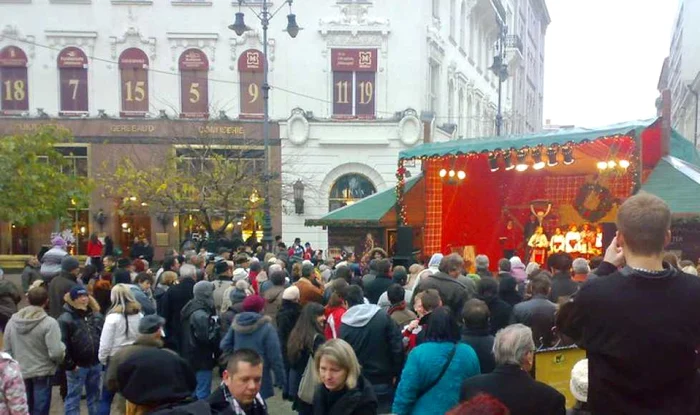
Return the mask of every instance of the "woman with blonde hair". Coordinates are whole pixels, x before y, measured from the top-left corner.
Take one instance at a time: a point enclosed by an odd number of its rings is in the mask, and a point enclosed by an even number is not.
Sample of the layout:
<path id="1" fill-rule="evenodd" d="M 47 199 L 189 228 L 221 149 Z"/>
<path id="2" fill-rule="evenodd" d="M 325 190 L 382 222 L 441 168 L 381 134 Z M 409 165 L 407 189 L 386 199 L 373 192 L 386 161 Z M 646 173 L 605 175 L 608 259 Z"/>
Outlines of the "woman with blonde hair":
<path id="1" fill-rule="evenodd" d="M 98 353 L 98 357 L 101 363 L 108 366 L 110 358 L 124 347 L 133 344 L 139 335 L 138 328 L 140 320 L 143 316 L 141 312 L 141 306 L 135 298 L 129 286 L 122 284 L 118 284 L 111 289 L 111 300 L 112 306 L 106 316 L 100 339 L 100 344 Z M 114 393 L 109 391 L 107 387 L 103 389 L 98 412 L 101 415 L 109 415 Z"/>
<path id="2" fill-rule="evenodd" d="M 377 408 L 378 404 L 376 396 L 369 381 L 361 375 L 361 368 L 354 351 L 348 343 L 341 339 L 333 339 L 320 346 L 315 353 L 314 359 L 315 367 L 320 383 L 314 395 L 313 409 L 315 415 L 372 415 L 377 414 Z"/>

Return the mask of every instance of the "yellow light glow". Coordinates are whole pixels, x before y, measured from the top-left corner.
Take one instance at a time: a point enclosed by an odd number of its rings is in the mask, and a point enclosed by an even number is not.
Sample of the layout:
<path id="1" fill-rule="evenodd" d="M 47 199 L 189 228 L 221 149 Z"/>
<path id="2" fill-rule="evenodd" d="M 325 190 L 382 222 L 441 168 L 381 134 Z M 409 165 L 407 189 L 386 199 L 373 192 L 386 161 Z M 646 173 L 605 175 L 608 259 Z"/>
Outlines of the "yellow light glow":
<path id="1" fill-rule="evenodd" d="M 529 166 L 526 164 L 519 164 L 515 167 L 518 172 L 523 172 L 527 170 Z"/>
<path id="2" fill-rule="evenodd" d="M 125 222 L 121 224 L 121 226 L 123 229 L 127 229 L 128 227 L 128 223 Z"/>
<path id="3" fill-rule="evenodd" d="M 539 162 L 538 162 L 533 165 L 533 169 L 536 170 L 540 170 L 544 168 L 545 166 L 545 162 L 541 161 Z"/>
<path id="4" fill-rule="evenodd" d="M 457 176 L 459 180 L 464 180 L 466 178 L 466 174 L 465 172 L 460 170 L 460 171 L 457 172 Z"/>
<path id="5" fill-rule="evenodd" d="M 608 160 L 607 166 L 608 164 L 608 168 L 612 169 L 616 167 L 617 165 L 617 164 L 614 160 L 610 160 L 609 162 Z"/>
<path id="6" fill-rule="evenodd" d="M 629 168 L 630 164 L 631 163 L 627 160 L 623 160 L 625 159 L 619 161 L 619 166 L 625 169 Z"/>
<path id="7" fill-rule="evenodd" d="M 456 172 L 454 170 L 450 170 L 448 173 L 448 175 L 451 179 L 452 178 L 455 176 Z"/>
<path id="8" fill-rule="evenodd" d="M 442 178 L 444 178 L 447 174 L 447 170 L 445 169 L 441 169 L 439 172 L 439 176 Z"/>
<path id="9" fill-rule="evenodd" d="M 599 170 L 603 170 L 607 169 L 608 165 L 608 163 L 604 161 L 601 161 L 597 163 L 597 167 Z"/>

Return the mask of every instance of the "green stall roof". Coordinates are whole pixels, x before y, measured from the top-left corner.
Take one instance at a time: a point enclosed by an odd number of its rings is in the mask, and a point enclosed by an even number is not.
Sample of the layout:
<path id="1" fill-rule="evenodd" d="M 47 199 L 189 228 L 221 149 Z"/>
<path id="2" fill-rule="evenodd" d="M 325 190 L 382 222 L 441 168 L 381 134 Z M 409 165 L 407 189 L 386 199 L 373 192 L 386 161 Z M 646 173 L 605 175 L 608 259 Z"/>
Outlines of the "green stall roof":
<path id="1" fill-rule="evenodd" d="M 700 173 L 700 169 L 678 158 L 671 156 L 666 156 L 661 159 L 647 180 L 642 186 L 641 190 L 656 195 L 665 201 L 669 206 L 673 214 L 700 214 Z"/>
<path id="2" fill-rule="evenodd" d="M 400 152 L 399 159 L 408 159 L 424 157 L 477 153 L 499 149 L 507 149 L 513 147 L 520 148 L 525 146 L 534 147 L 541 144 L 547 146 L 558 144 L 562 145 L 568 142 L 580 143 L 587 140 L 591 141 L 605 136 L 635 134 L 640 132 L 654 123 L 657 119 L 650 119 L 616 124 L 596 129 L 591 129 L 578 127 L 574 128 L 540 132 L 534 134 L 493 137 L 462 139 L 436 143 L 428 143 Z"/>
<path id="3" fill-rule="evenodd" d="M 309 219 L 305 220 L 305 226 L 378 226 L 381 220 L 390 210 L 395 208 L 397 199 L 395 186 L 385 190 L 364 198 L 353 204 L 335 210 L 318 219 Z M 422 178 L 422 174 L 407 180 L 405 184 L 405 192 L 408 192 Z"/>

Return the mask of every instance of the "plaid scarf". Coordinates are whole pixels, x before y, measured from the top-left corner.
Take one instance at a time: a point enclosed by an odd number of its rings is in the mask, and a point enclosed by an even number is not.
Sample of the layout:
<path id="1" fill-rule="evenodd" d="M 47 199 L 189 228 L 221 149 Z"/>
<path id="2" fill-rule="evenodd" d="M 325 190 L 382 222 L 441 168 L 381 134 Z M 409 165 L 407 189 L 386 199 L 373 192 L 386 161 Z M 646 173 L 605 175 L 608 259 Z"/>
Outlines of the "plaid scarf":
<path id="1" fill-rule="evenodd" d="M 246 413 L 238 402 L 231 394 L 227 386 L 223 382 L 220 386 L 224 394 L 225 399 L 231 406 L 233 410 L 235 415 L 246 415 Z M 250 414 L 267 414 L 266 405 L 261 395 L 258 393 L 253 401 L 251 410 Z"/>

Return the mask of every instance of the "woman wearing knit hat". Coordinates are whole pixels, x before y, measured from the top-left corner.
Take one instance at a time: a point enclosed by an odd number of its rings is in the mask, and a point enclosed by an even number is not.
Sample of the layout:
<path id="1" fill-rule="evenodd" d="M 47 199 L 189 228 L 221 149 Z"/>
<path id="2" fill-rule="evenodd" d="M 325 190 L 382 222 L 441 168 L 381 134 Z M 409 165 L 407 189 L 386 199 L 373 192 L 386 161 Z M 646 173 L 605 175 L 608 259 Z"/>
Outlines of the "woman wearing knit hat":
<path id="1" fill-rule="evenodd" d="M 249 284 L 244 280 L 242 280 L 237 282 L 224 293 L 224 300 L 222 304 L 220 323 L 221 329 L 221 335 L 223 338 L 231 325 L 236 315 L 243 312 L 243 302 L 249 294 L 251 295 Z"/>
<path id="2" fill-rule="evenodd" d="M 260 394 L 264 400 L 274 396 L 273 380 L 272 373 L 274 372 L 274 384 L 284 387 L 286 381 L 281 347 L 277 333 L 271 323 L 271 319 L 261 314 L 266 300 L 257 295 L 247 296 L 243 303 L 243 312 L 236 315 L 234 321 L 220 345 L 223 353 L 230 353 L 243 348 L 255 350 L 263 357 L 263 376 Z"/>

